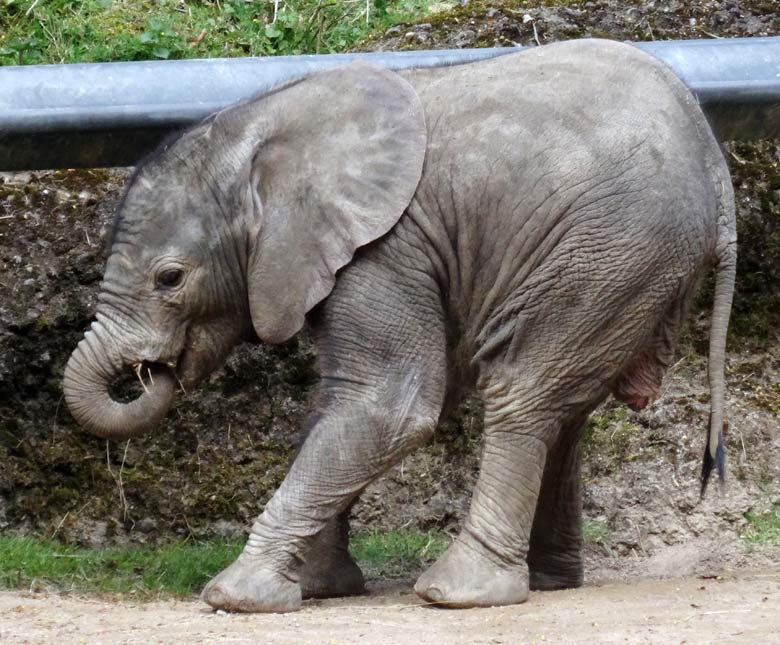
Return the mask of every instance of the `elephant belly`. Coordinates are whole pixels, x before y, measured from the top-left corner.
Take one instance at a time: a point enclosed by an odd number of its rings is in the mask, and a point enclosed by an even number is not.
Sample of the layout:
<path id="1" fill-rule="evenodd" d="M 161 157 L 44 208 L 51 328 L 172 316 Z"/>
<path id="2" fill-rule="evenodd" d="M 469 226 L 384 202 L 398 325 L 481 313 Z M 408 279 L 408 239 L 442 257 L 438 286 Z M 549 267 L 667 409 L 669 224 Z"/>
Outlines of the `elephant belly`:
<path id="1" fill-rule="evenodd" d="M 555 364 L 558 373 L 599 373 L 599 378 L 613 378 L 632 354 L 649 343 L 666 312 L 680 309 L 716 244 L 718 198 L 714 169 L 723 159 L 692 96 L 662 64 L 629 46 L 611 43 L 577 41 L 470 65 L 409 74 L 426 107 L 429 141 L 424 174 L 407 217 L 435 247 L 435 269 L 457 332 L 452 345 L 473 364 L 495 360 Z M 627 387 L 626 395 L 641 406 L 644 389 Z"/>

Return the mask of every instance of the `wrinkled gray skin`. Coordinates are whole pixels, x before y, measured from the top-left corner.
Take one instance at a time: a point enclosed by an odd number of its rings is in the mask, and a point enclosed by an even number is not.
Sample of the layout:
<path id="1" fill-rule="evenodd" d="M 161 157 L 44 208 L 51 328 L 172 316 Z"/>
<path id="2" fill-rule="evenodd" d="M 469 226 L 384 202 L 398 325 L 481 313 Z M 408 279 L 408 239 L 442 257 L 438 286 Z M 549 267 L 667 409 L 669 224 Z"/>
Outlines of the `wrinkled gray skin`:
<path id="1" fill-rule="evenodd" d="M 664 65 L 626 45 L 596 40 L 557 44 L 471 65 L 394 73 L 359 64 L 318 74 L 216 115 L 191 130 L 138 169 L 121 206 L 96 318 L 65 370 L 65 394 L 72 413 L 84 426 L 103 437 L 134 437 L 160 420 L 171 404 L 177 374 L 186 388 L 205 377 L 239 341 L 284 342 L 308 320 L 317 346 L 322 378 L 308 437 L 282 485 L 257 519 L 242 555 L 204 588 L 203 599 L 214 607 L 240 611 L 281 612 L 298 609 L 302 596 L 360 593 L 363 576 L 347 554 L 346 509 L 368 484 L 429 438 L 444 409 L 475 388 L 485 405 L 485 436 L 481 470 L 461 535 L 414 587 L 422 598 L 456 607 L 522 603 L 530 588 L 555 589 L 582 584 L 578 438 L 588 413 L 610 393 L 639 410 L 657 390 L 690 294 L 706 266 L 718 267 L 709 363 L 712 398 L 710 454 L 714 456 L 722 426 L 724 345 L 734 276 L 735 240 L 733 198 L 722 154 L 692 96 Z M 111 401 L 107 386 L 122 370 L 141 362 L 154 374 L 147 393 L 128 405 Z"/>

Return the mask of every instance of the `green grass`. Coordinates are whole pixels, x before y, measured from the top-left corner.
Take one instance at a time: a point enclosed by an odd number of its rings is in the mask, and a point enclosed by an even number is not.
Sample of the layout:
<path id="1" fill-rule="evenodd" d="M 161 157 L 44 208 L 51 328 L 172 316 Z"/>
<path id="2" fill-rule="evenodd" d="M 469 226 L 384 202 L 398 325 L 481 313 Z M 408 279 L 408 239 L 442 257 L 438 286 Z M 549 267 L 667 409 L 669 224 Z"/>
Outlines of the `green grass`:
<path id="1" fill-rule="evenodd" d="M 359 40 L 392 24 L 424 15 L 432 0 L 279 0 L 275 17 L 275 2 L 267 0 L 47 0 L 0 0 L 0 64 L 26 64 L 221 57 L 316 53 L 343 51 Z"/>
<path id="2" fill-rule="evenodd" d="M 60 590 L 107 594 L 136 594 L 141 597 L 152 597 L 158 595 L 186 596 L 196 592 L 210 577 L 229 564 L 240 553 L 241 545 L 237 542 L 197 543 L 178 543 L 159 548 L 123 548 L 89 549 L 65 546 L 51 541 L 44 541 L 28 537 L 0 536 L 0 588 L 54 587 Z"/>
<path id="3" fill-rule="evenodd" d="M 403 577 L 417 571 L 438 558 L 450 544 L 451 540 L 442 533 L 430 531 L 428 532 L 406 531 L 376 532 L 360 534 L 353 539 L 350 546 L 351 553 L 369 577 Z"/>
<path id="4" fill-rule="evenodd" d="M 69 546 L 49 540 L 24 536 L 0 535 L 0 589 L 51 589 L 68 592 L 128 596 L 144 600 L 162 597 L 189 597 L 199 592 L 207 581 L 232 562 L 242 550 L 244 540 L 227 540 L 208 542 L 180 542 L 161 547 L 120 547 L 97 549 Z M 441 532 L 403 530 L 387 532 L 370 532 L 354 535 L 349 549 L 368 578 L 395 578 L 415 575 L 439 557 L 451 543 L 450 538 Z M 750 542 L 780 541 L 780 507 L 776 507 L 772 513 L 748 518 L 754 528 L 743 537 Z M 611 531 L 604 521 L 586 520 L 582 529 L 586 542 L 600 544 L 608 553 Z"/>
<path id="5" fill-rule="evenodd" d="M 751 546 L 780 545 L 780 504 L 775 504 L 770 510 L 760 514 L 746 513 L 745 517 L 749 524 L 749 528 L 742 534 L 743 539 Z"/>
<path id="6" fill-rule="evenodd" d="M 16 589 L 45 588 L 84 593 L 129 595 L 143 600 L 162 596 L 187 597 L 197 593 L 209 579 L 233 561 L 243 548 L 243 541 L 193 542 L 178 543 L 158 548 L 136 547 L 95 549 L 67 546 L 49 540 L 0 534 L 0 588 Z M 354 556 L 369 577 L 400 577 L 416 572 L 440 555 L 449 543 L 449 539 L 439 533 L 408 531 L 359 534 L 353 538 L 351 548 Z"/>

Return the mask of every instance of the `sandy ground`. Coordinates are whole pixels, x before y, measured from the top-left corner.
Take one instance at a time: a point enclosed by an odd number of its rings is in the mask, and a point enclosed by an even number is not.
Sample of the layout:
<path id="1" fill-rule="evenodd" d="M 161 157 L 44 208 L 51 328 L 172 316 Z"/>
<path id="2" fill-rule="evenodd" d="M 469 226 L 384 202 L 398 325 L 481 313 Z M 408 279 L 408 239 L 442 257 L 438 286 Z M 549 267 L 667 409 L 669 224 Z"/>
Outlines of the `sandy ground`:
<path id="1" fill-rule="evenodd" d="M 88 643 L 112 644 L 191 643 L 330 643 L 337 644 L 362 643 L 602 643 L 780 643 L 780 568 L 772 571 L 727 573 L 721 579 L 687 578 L 608 584 L 561 592 L 533 593 L 528 603 L 520 606 L 466 610 L 448 610 L 422 606 L 407 584 L 379 590 L 360 598 L 307 602 L 299 613 L 283 615 L 234 615 L 213 613 L 197 601 L 173 601 L 142 603 L 109 601 L 73 596 L 0 592 L 0 643 L 8 645 L 50 643 L 61 645 Z"/>

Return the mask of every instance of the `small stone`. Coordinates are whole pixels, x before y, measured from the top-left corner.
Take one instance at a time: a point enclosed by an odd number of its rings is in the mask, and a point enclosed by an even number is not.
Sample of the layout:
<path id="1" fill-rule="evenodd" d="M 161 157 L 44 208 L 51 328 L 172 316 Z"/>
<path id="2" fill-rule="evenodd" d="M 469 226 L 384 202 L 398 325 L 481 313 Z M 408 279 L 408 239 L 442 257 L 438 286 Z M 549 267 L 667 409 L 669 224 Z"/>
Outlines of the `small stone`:
<path id="1" fill-rule="evenodd" d="M 220 537 L 229 538 L 243 537 L 246 533 L 246 527 L 239 523 L 220 519 L 213 523 L 210 527 L 211 532 Z"/>
<path id="2" fill-rule="evenodd" d="M 134 529 L 142 533 L 149 533 L 157 529 L 156 521 L 151 518 L 147 517 L 142 519 L 136 523 Z"/>
<path id="3" fill-rule="evenodd" d="M 454 46 L 458 48 L 462 48 L 472 46 L 476 37 L 476 32 L 469 29 L 467 29 L 462 31 L 458 32 L 452 40 Z"/>
<path id="4" fill-rule="evenodd" d="M 85 520 L 78 523 L 78 533 L 79 541 L 84 542 L 93 548 L 99 548 L 106 545 L 108 534 L 108 523 L 104 521 Z"/>
<path id="5" fill-rule="evenodd" d="M 400 25 L 396 25 L 386 30 L 385 35 L 386 36 L 393 36 L 400 35 L 402 31 L 402 27 Z"/>

